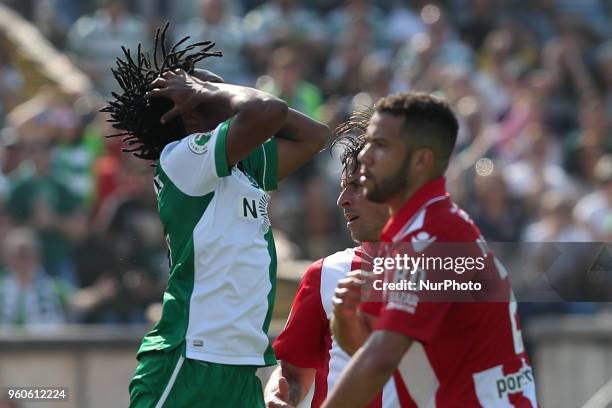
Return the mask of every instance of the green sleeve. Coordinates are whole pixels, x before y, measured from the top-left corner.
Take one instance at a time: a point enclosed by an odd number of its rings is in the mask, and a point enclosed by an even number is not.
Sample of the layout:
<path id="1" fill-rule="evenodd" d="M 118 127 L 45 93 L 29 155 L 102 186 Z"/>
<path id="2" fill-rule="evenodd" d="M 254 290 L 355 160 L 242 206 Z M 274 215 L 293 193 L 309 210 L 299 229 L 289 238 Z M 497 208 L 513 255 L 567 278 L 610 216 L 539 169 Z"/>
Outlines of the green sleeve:
<path id="1" fill-rule="evenodd" d="M 265 191 L 274 191 L 277 187 L 277 179 L 278 159 L 277 142 L 275 138 L 271 138 L 264 143 L 253 150 L 246 158 L 241 161 L 242 166 L 257 182 Z"/>
<path id="2" fill-rule="evenodd" d="M 217 136 L 215 140 L 214 152 L 215 168 L 218 177 L 225 177 L 230 175 L 230 168 L 228 164 L 227 156 L 227 152 L 226 141 L 231 119 L 228 119 L 219 126 Z"/>

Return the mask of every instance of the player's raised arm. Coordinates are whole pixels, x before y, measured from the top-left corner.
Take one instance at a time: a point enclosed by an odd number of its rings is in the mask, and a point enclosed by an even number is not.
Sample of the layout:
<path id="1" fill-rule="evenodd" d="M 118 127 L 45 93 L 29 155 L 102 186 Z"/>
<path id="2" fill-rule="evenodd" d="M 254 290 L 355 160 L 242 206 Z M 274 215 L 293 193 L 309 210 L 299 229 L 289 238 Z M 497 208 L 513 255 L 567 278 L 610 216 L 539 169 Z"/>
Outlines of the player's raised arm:
<path id="1" fill-rule="evenodd" d="M 328 126 L 301 113 L 293 109 L 289 108 L 285 122 L 281 128 L 275 135 L 278 146 L 278 168 L 277 179 L 281 180 L 303 165 L 324 147 L 331 134 Z M 225 82 L 222 77 L 210 71 L 202 69 L 195 69 L 191 75 L 203 81 L 221 83 Z"/>
<path id="2" fill-rule="evenodd" d="M 188 128 L 198 128 L 202 130 L 210 130 L 210 123 L 219 123 L 229 118 L 233 117 L 227 136 L 226 145 L 227 162 L 230 166 L 245 158 L 252 150 L 277 132 L 284 123 L 287 116 L 288 107 L 286 103 L 272 95 L 252 88 L 216 82 L 204 82 L 180 70 L 172 72 L 167 72 L 152 83 L 153 89 L 148 93 L 149 98 L 160 97 L 171 99 L 174 103 L 173 107 L 161 117 L 161 122 L 166 123 L 180 115 Z"/>
<path id="3" fill-rule="evenodd" d="M 281 128 L 276 134 L 278 149 L 278 179 L 280 180 L 289 175 L 303 165 L 322 149 L 331 135 L 328 126 L 309 117 L 293 109 L 289 109 L 285 122 Z"/>

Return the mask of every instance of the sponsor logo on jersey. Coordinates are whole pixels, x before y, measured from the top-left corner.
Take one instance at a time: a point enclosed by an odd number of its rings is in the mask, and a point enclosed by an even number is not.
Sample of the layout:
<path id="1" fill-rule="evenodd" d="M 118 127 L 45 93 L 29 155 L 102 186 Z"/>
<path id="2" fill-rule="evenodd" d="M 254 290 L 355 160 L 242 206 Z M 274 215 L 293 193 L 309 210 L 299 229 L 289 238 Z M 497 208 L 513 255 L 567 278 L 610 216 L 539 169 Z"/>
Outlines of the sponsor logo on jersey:
<path id="1" fill-rule="evenodd" d="M 410 314 L 414 314 L 418 305 L 419 301 L 418 295 L 413 292 L 394 291 L 389 293 L 389 300 L 386 306 L 386 310 L 400 310 Z"/>
<path id="2" fill-rule="evenodd" d="M 264 193 L 258 199 L 250 197 L 242 197 L 240 202 L 239 215 L 244 218 L 250 220 L 261 220 L 262 224 L 262 233 L 264 234 L 268 232 L 271 225 L 267 211 L 270 198 L 269 195 Z"/>
<path id="3" fill-rule="evenodd" d="M 425 249 L 436 240 L 436 236 L 430 236 L 428 232 L 424 231 L 421 231 L 411 238 L 411 242 L 414 250 L 418 253 L 424 252 Z"/>
<path id="4" fill-rule="evenodd" d="M 191 151 L 196 154 L 203 154 L 207 152 L 208 148 L 207 144 L 211 136 L 211 132 L 205 133 L 197 134 L 190 136 L 188 142 L 188 146 Z"/>
<path id="5" fill-rule="evenodd" d="M 523 390 L 527 387 L 532 385 L 534 381 L 532 369 L 526 365 L 523 369 L 517 372 L 509 374 L 496 380 L 496 384 L 498 396 L 501 400 L 506 394 L 511 394 L 524 391 Z"/>

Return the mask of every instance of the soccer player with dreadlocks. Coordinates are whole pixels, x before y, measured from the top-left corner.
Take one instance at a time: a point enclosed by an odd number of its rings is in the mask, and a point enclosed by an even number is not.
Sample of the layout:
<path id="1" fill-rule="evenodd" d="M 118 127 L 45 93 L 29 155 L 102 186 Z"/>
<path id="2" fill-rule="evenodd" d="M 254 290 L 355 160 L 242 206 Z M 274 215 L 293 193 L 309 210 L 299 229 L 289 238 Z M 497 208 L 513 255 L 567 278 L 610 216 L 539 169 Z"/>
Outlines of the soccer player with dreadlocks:
<path id="1" fill-rule="evenodd" d="M 261 385 L 255 374 L 256 367 L 276 364 L 274 353 L 267 336 L 274 301 L 276 265 L 274 242 L 267 212 L 270 191 L 275 189 L 278 181 L 306 162 L 321 149 L 330 132 L 326 126 L 288 108 L 284 102 L 269 94 L 250 88 L 226 84 L 211 72 L 194 70 L 194 62 L 221 54 L 211 51 L 214 44 L 206 42 L 184 46 L 185 38 L 168 50 L 164 47 L 167 27 L 157 32 L 153 56 L 138 49 L 135 55 L 124 49 L 125 58 L 117 60 L 116 78 L 123 91 L 105 108 L 127 145 L 124 150 L 156 164 L 154 183 L 160 216 L 168 242 L 171 268 L 160 320 L 145 337 L 138 353 L 139 364 L 130 386 L 131 407 L 264 407 Z"/>

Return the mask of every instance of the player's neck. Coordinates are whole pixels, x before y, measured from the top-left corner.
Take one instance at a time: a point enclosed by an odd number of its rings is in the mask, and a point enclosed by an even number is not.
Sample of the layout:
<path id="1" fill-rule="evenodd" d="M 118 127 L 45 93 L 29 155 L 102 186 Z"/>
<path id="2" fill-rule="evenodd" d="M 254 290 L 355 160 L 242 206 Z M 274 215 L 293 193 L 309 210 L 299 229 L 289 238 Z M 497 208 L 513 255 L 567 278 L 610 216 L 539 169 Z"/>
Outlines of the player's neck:
<path id="1" fill-rule="evenodd" d="M 426 183 L 420 183 L 409 187 L 403 190 L 389 200 L 387 203 L 389 205 L 391 216 L 395 216 L 414 194 L 417 191 Z"/>
<path id="2" fill-rule="evenodd" d="M 361 242 L 360 245 L 361 250 L 365 255 L 369 257 L 373 257 L 377 252 L 377 249 L 378 243 L 373 241 L 371 242 Z"/>

